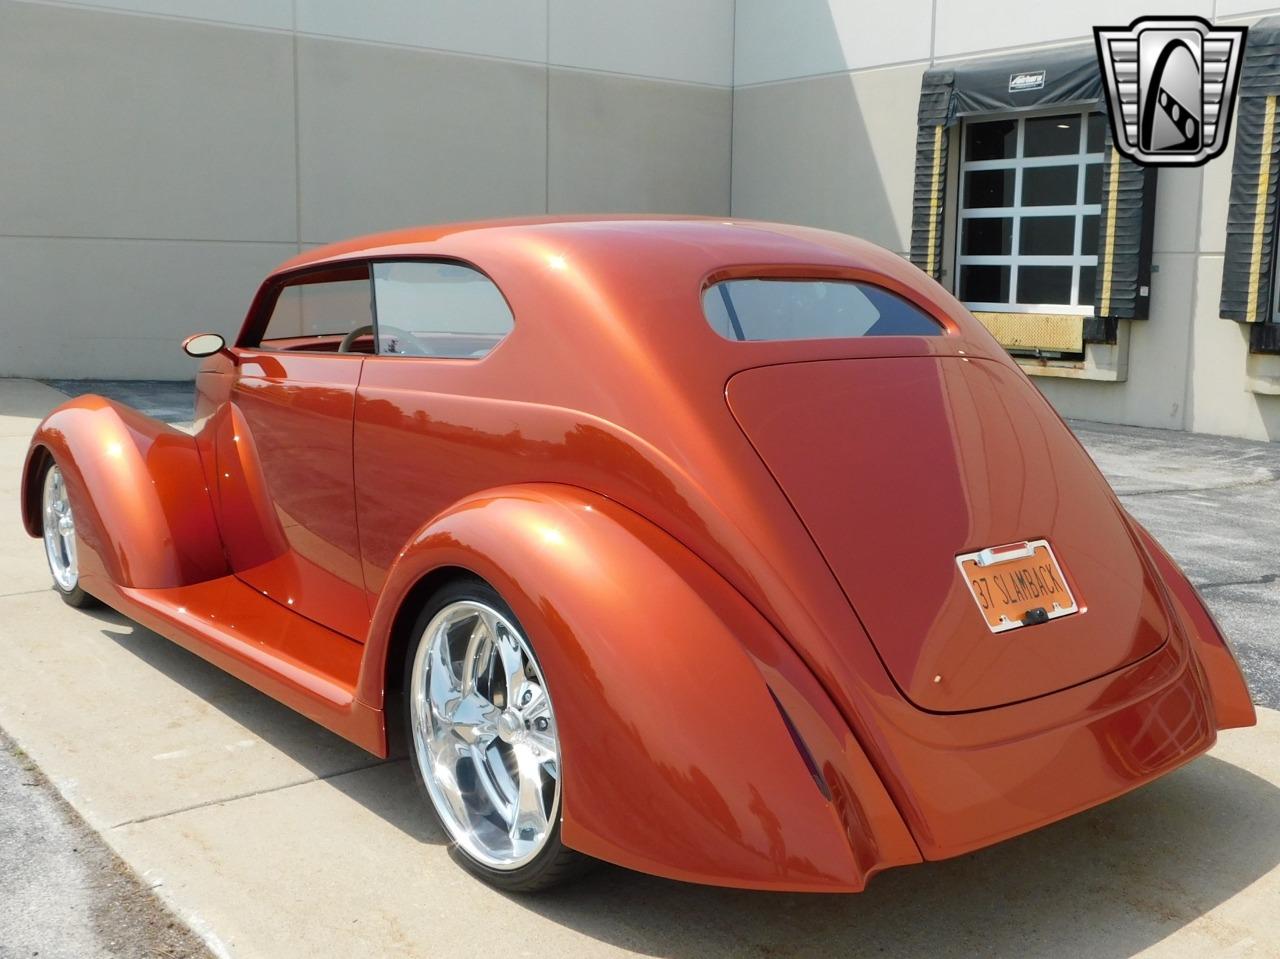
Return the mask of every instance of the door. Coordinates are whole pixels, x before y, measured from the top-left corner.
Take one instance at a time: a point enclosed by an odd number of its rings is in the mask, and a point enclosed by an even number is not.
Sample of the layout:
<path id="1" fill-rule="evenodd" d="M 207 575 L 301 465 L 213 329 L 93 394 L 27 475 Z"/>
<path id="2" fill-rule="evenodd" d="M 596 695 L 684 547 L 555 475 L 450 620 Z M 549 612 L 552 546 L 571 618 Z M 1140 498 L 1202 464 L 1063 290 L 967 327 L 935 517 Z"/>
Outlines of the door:
<path id="1" fill-rule="evenodd" d="M 352 467 L 352 432 L 355 397 L 364 358 L 373 348 L 370 283 L 366 264 L 309 274 L 282 288 L 258 343 L 238 348 L 240 360 L 230 398 L 230 410 L 218 430 L 219 511 L 229 561 L 236 576 L 304 617 L 363 642 L 370 616 L 362 580 Z"/>
<path id="2" fill-rule="evenodd" d="M 484 401 L 497 391 L 509 389 L 510 380 L 481 361 L 514 329 L 514 318 L 504 295 L 489 277 L 464 263 L 439 260 L 376 261 L 372 266 L 378 324 L 377 355 L 366 362 L 358 392 L 354 429 L 359 511 L 366 586 L 374 603 L 397 556 L 421 525 L 465 495 L 508 481 L 511 417 L 502 404 Z"/>

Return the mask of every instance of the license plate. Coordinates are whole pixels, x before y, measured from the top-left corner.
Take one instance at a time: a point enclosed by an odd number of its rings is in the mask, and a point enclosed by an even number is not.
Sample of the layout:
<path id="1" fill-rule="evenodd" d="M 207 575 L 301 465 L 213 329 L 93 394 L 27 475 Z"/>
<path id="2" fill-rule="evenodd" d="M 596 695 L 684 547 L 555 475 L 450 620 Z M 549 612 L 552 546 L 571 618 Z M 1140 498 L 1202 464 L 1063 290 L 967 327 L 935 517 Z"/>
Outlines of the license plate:
<path id="1" fill-rule="evenodd" d="M 1078 607 L 1050 545 L 1044 539 L 989 548 L 958 556 L 957 563 L 974 599 L 990 630 L 996 633 L 1044 622 L 1077 612 Z"/>

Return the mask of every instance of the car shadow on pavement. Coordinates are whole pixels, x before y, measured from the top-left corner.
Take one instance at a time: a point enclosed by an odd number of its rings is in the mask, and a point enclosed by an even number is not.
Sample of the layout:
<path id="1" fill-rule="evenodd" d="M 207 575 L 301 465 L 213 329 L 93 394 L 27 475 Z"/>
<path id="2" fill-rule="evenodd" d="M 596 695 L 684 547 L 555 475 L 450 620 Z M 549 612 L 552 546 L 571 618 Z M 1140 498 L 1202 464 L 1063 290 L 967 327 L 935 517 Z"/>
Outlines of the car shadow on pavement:
<path id="1" fill-rule="evenodd" d="M 245 728 L 271 746 L 417 841 L 443 844 L 445 837 L 428 811 L 423 809 L 411 768 L 402 758 L 382 761 L 173 642 L 149 630 L 110 608 L 103 607 L 83 610 L 102 624 L 101 634 Z M 385 767 L 377 777 L 359 775 L 375 766 Z"/>
<path id="2" fill-rule="evenodd" d="M 1129 957 L 1167 937 L 1242 890 L 1280 864 L 1280 788 L 1223 760 L 1205 757 L 1136 792 L 1020 838 L 951 860 L 897 869 L 878 875 L 859 896 L 755 893 L 679 884 L 607 867 L 572 889 L 541 897 L 510 897 L 515 903 L 609 944 L 648 954 L 679 957 L 873 955 L 936 957 L 942 955 Z M 1249 931 L 1219 927 L 1216 932 L 1231 941 L 1248 938 Z"/>

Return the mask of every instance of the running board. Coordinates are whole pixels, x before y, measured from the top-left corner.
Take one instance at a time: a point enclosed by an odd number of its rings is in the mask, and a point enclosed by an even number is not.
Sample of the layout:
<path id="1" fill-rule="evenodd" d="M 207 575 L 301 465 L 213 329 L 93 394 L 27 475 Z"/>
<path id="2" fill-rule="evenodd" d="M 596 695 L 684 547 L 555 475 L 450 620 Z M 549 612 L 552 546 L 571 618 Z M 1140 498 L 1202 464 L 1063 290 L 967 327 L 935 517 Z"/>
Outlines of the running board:
<path id="1" fill-rule="evenodd" d="M 273 601 L 235 577 L 227 576 L 192 585 L 157 589 L 143 589 L 106 584 L 100 579 L 84 583 L 95 595 L 128 616 L 348 740 L 381 757 L 388 753 L 382 712 L 356 700 L 355 694 L 365 646 L 311 621 Z"/>

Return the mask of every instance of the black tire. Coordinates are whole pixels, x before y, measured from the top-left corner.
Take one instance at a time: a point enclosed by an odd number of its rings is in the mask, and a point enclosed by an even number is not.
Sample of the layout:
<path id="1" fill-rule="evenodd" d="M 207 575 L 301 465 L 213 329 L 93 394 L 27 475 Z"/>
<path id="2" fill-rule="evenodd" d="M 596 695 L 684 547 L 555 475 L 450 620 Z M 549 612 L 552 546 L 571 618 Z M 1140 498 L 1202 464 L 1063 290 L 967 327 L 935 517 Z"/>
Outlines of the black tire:
<path id="1" fill-rule="evenodd" d="M 101 600 L 86 592 L 78 584 L 72 591 L 65 591 L 54 581 L 54 589 L 66 604 L 74 608 L 83 609 L 99 608 L 104 605 Z"/>
<path id="2" fill-rule="evenodd" d="M 410 641 L 407 645 L 403 674 L 403 736 L 420 794 L 446 836 L 450 834 L 427 786 L 423 769 L 414 746 L 412 711 L 409 704 L 414 663 L 427 626 L 439 611 L 453 603 L 466 600 L 482 603 L 498 611 L 517 628 L 533 652 L 533 642 L 509 606 L 492 586 L 478 578 L 459 578 L 444 585 L 427 600 L 414 622 Z M 495 888 L 511 893 L 533 893 L 559 886 L 580 876 L 594 865 L 596 861 L 563 845 L 560 838 L 563 801 L 562 796 L 552 830 L 543 848 L 532 861 L 512 869 L 497 869 L 477 860 L 450 837 L 450 854 L 463 868 Z"/>
<path id="3" fill-rule="evenodd" d="M 72 607 L 80 609 L 96 608 L 104 605 L 102 601 L 88 593 L 81 587 L 78 572 L 74 587 L 69 590 L 63 588 L 59 583 L 50 565 L 50 571 L 53 588 L 66 604 Z M 42 492 L 48 474 L 57 464 L 51 455 L 46 457 L 46 462 L 39 476 L 38 489 Z M 44 518 L 43 500 L 38 511 L 41 518 L 41 536 L 44 532 L 43 527 Z M 48 557 L 46 552 L 46 559 L 48 565 Z"/>

